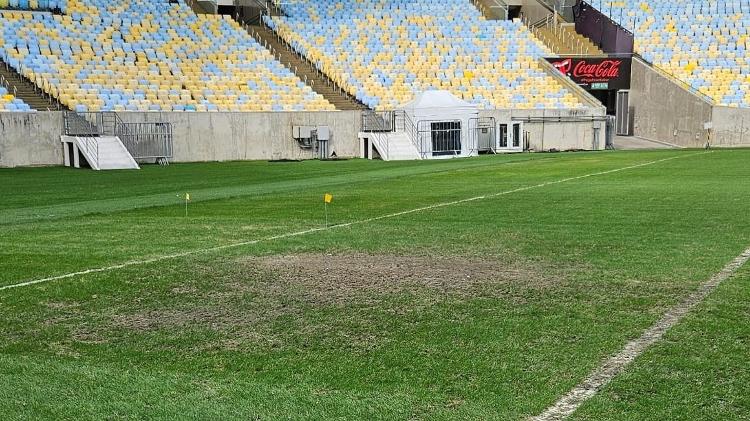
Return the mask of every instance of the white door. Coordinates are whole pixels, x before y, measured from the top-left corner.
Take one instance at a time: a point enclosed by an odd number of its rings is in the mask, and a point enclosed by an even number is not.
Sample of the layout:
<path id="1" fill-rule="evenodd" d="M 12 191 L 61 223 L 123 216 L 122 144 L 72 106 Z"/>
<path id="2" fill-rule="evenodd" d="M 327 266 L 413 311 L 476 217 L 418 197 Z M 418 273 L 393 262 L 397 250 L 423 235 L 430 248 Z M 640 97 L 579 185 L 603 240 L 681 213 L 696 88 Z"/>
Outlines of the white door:
<path id="1" fill-rule="evenodd" d="M 523 151 L 523 123 L 519 122 L 512 123 L 511 135 L 512 139 L 511 144 L 511 149 L 515 151 Z"/>
<path id="2" fill-rule="evenodd" d="M 498 124 L 497 137 L 497 152 L 516 152 L 523 151 L 523 123 L 517 122 L 503 122 Z"/>

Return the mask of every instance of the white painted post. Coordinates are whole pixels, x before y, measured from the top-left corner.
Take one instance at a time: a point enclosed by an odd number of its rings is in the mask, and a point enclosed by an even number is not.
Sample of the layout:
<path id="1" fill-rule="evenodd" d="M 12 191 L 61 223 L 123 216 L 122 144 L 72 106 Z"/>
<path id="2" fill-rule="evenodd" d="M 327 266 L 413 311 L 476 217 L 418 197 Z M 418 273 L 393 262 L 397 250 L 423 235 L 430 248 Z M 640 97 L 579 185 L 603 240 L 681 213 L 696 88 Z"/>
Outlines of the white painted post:
<path id="1" fill-rule="evenodd" d="M 80 168 L 79 155 L 79 151 L 78 146 L 76 142 L 74 142 L 73 145 L 73 155 L 74 153 L 73 159 L 74 167 L 76 168 Z"/>
<path id="2" fill-rule="evenodd" d="M 64 150 L 64 165 L 69 168 L 71 164 L 70 159 L 70 153 L 69 146 L 68 142 L 62 142 L 62 143 Z"/>

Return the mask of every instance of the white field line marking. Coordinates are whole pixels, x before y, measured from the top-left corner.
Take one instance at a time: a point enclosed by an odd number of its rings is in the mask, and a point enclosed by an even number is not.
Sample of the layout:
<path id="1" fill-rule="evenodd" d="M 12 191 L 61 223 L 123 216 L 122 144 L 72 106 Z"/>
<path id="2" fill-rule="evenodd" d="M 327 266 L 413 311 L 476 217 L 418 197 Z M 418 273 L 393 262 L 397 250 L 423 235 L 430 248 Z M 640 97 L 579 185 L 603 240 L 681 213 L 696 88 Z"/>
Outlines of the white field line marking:
<path id="1" fill-rule="evenodd" d="M 515 193 L 562 183 L 648 166 L 676 159 L 711 153 L 712 151 L 691 154 L 679 155 L 615 169 L 566 178 L 491 194 L 435 204 L 431 205 L 365 219 L 334 225 L 281 234 L 247 241 L 177 253 L 159 256 L 147 259 L 130 261 L 115 265 L 84 270 L 61 275 L 27 281 L 0 287 L 0 291 L 70 278 L 83 275 L 112 271 L 132 266 L 141 265 L 179 258 L 198 254 L 202 254 L 282 239 L 306 235 L 312 233 L 353 226 L 401 216 L 433 209 L 456 205 Z"/>
<path id="2" fill-rule="evenodd" d="M 748 248 L 707 281 L 681 302 L 670 309 L 654 324 L 650 327 L 638 338 L 627 343 L 623 349 L 606 360 L 581 383 L 571 390 L 541 414 L 530 419 L 536 421 L 562 420 L 574 413 L 585 401 L 592 397 L 648 348 L 660 340 L 667 331 L 678 323 L 695 307 L 699 304 L 724 281 L 729 278 L 750 259 L 750 248 Z"/>

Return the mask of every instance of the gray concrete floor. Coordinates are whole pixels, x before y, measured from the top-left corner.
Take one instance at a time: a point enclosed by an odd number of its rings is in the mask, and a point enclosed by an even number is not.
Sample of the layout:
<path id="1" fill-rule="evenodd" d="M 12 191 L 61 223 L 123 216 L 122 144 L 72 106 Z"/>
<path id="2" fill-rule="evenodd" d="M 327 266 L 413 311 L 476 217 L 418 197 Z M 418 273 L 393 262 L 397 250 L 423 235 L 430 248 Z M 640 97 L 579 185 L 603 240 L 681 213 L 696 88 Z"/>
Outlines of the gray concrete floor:
<path id="1" fill-rule="evenodd" d="M 615 150 L 629 150 L 652 149 L 672 149 L 676 147 L 665 144 L 652 141 L 638 137 L 632 136 L 615 136 L 613 140 Z"/>

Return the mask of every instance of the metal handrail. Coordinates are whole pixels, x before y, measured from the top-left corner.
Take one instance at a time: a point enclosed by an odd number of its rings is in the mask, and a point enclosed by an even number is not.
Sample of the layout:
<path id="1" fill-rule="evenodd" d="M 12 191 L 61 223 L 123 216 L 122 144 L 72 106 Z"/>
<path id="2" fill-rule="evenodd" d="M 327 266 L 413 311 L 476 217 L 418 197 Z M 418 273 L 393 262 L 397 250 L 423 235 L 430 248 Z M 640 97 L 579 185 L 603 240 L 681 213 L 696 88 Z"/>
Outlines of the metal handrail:
<path id="1" fill-rule="evenodd" d="M 394 112 L 394 120 L 396 123 L 396 131 L 400 126 L 401 131 L 405 132 L 412 142 L 418 151 L 422 154 L 422 149 L 418 137 L 417 128 L 416 126 L 409 116 L 408 113 L 403 110 L 398 110 Z M 398 124 L 400 118 L 401 125 Z"/>
<path id="2" fill-rule="evenodd" d="M 86 154 L 95 162 L 89 163 L 98 168 L 99 166 L 99 145 L 96 137 L 78 137 L 81 147 L 82 145 L 84 150 L 85 148 Z"/>
<path id="3" fill-rule="evenodd" d="M 172 158 L 173 149 L 172 123 L 164 122 L 124 122 L 116 112 L 82 112 L 66 111 L 63 116 L 63 135 L 95 138 L 101 136 L 117 136 L 134 159 L 157 159 Z"/>
<path id="4" fill-rule="evenodd" d="M 274 30 L 263 20 L 261 20 L 263 26 L 270 31 L 285 48 L 307 64 L 309 68 L 319 75 L 327 85 L 335 90 L 348 99 L 364 107 L 363 103 L 350 93 L 351 86 L 345 87 L 343 81 L 333 77 L 326 71 L 321 63 L 315 63 L 302 53 L 291 43 L 287 41 L 281 33 L 284 29 Z M 265 46 L 274 53 L 276 50 L 264 41 Z M 250 35 L 254 35 L 256 39 L 260 38 L 260 33 L 255 31 Z M 292 4 L 290 2 L 279 4 Z"/>

